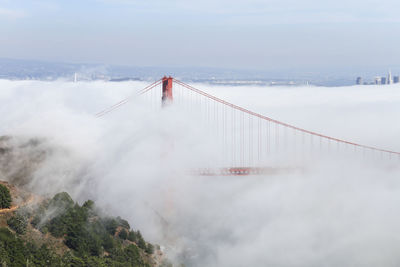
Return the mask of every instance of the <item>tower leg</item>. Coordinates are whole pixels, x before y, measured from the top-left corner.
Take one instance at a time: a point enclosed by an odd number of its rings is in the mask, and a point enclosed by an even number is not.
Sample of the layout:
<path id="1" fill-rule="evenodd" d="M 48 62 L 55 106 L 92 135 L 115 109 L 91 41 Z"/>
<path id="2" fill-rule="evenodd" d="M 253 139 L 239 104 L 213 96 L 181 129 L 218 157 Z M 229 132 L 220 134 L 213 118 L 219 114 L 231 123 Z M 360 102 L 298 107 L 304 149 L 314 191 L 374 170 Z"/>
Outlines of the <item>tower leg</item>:
<path id="1" fill-rule="evenodd" d="M 173 86 L 173 78 L 164 76 L 162 80 L 163 87 L 162 88 L 162 104 L 163 106 L 167 104 L 172 103 L 173 99 L 173 94 L 172 90 Z"/>

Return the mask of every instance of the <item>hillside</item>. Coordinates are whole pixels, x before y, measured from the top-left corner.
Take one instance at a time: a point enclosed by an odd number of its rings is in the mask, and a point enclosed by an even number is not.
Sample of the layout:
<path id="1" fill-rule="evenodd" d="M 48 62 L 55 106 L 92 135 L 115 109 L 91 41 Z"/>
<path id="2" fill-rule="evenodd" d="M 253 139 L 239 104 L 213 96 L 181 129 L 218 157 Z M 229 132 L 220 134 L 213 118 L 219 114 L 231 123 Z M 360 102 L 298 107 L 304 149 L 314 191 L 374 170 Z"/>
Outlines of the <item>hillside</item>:
<path id="1" fill-rule="evenodd" d="M 159 246 L 146 242 L 139 230 L 133 230 L 127 221 L 119 217 L 112 217 L 105 214 L 91 200 L 87 200 L 82 206 L 74 202 L 66 192 L 59 193 L 49 199 L 45 199 L 23 190 L 6 182 L 0 182 L 0 188 L 7 188 L 10 193 L 12 201 L 9 208 L 0 209 L 0 257 L 2 266 L 122 266 L 148 267 L 161 266 L 173 266 L 164 259 Z"/>

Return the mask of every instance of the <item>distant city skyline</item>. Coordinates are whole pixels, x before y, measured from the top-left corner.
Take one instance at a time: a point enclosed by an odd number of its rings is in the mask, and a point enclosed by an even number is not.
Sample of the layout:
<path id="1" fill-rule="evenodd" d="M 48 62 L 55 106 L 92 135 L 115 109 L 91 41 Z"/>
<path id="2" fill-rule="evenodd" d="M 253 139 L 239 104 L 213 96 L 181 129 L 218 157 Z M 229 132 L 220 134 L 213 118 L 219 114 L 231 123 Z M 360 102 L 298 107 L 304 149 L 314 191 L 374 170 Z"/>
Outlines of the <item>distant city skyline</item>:
<path id="1" fill-rule="evenodd" d="M 278 69 L 266 71 L 261 70 L 247 69 L 204 67 L 144 66 L 130 66 L 106 64 L 72 63 L 64 62 L 10 59 L 0 58 L 0 79 L 24 80 L 28 80 L 32 79 L 37 80 L 72 79 L 76 72 L 80 78 L 85 77 L 91 79 L 111 79 L 115 80 L 138 79 L 151 81 L 165 75 L 171 75 L 187 81 L 210 82 L 221 84 L 229 82 L 242 81 L 258 84 L 308 84 L 324 86 L 341 86 L 352 85 L 357 74 L 363 73 L 361 77 L 373 77 L 365 79 L 371 84 L 377 73 L 382 73 L 382 68 L 376 66 L 372 68 L 365 68 L 361 71 L 353 68 L 330 68 L 313 70 L 309 69 L 293 70 L 295 69 Z M 400 73 L 400 67 L 395 68 L 394 73 Z M 395 75 L 392 80 L 395 81 L 396 77 Z"/>
<path id="2" fill-rule="evenodd" d="M 0 0 L 0 57 L 70 62 L 80 62 L 141 66 L 171 66 L 175 67 L 194 66 L 271 70 L 278 69 L 307 69 L 351 67 L 355 69 L 376 66 L 388 68 L 400 62 L 398 48 L 400 37 L 397 33 L 400 25 L 398 14 L 400 3 L 396 1 L 359 0 L 330 2 L 313 0 L 275 0 L 191 1 L 175 0 L 167 1 L 155 0 L 151 1 L 121 0 L 56 1 L 44 0 L 31 1 L 23 0 L 14 1 Z"/>
<path id="3" fill-rule="evenodd" d="M 363 79 L 365 78 L 360 76 L 356 78 L 356 84 L 359 85 L 373 85 L 371 84 L 380 85 L 384 85 L 388 84 L 399 83 L 400 81 L 400 76 L 398 75 L 393 76 L 391 70 L 389 70 L 387 76 L 375 76 L 373 80 L 371 81 L 372 80 Z"/>

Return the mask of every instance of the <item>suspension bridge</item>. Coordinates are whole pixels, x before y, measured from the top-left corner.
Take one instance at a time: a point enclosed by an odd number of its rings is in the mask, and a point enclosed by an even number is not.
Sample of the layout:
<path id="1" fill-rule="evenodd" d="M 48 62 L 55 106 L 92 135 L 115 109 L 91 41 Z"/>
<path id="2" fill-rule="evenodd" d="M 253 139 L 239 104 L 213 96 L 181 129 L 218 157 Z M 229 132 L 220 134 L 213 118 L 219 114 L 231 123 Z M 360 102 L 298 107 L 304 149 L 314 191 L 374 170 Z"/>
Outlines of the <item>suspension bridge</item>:
<path id="1" fill-rule="evenodd" d="M 219 98 L 172 77 L 164 77 L 158 80 L 119 102 L 97 113 L 96 117 L 103 117 L 124 105 L 139 95 L 151 100 L 152 105 L 162 110 L 177 106 L 185 112 L 197 114 L 198 126 L 206 130 L 207 134 L 215 140 L 215 149 L 219 154 L 219 160 L 213 162 L 212 166 L 200 167 L 192 172 L 201 175 L 250 175 L 267 174 L 291 168 L 283 168 L 271 167 L 270 158 L 274 155 L 289 155 L 293 157 L 304 157 L 308 155 L 316 155 L 336 153 L 350 153 L 354 156 L 400 160 L 400 152 L 362 144 L 334 137 L 305 129 L 274 119 Z"/>

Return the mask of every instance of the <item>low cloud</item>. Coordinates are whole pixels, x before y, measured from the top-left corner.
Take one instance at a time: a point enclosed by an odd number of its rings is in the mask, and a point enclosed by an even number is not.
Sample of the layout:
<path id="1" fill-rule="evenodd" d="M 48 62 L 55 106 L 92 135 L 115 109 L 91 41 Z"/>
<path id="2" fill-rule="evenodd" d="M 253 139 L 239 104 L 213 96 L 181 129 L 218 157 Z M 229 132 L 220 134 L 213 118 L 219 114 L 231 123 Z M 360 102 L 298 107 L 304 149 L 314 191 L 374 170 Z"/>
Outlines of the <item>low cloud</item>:
<path id="1" fill-rule="evenodd" d="M 39 138 L 42 143 L 37 148 L 48 152 L 46 159 L 31 172 L 32 179 L 28 186 L 37 192 L 50 196 L 56 192 L 67 191 L 80 201 L 91 198 L 109 213 L 127 218 L 133 227 L 141 230 L 148 240 L 166 246 L 169 257 L 190 266 L 398 266 L 400 243 L 396 237 L 400 224 L 400 213 L 396 210 L 400 203 L 399 160 L 380 156 L 363 158 L 350 153 L 316 158 L 303 157 L 304 170 L 261 176 L 237 177 L 215 177 L 193 176 L 187 170 L 211 163 L 220 152 L 215 146 L 201 122 L 201 114 L 181 111 L 180 107 L 192 108 L 177 98 L 175 105 L 161 111 L 158 105 L 145 100 L 159 99 L 160 91 L 136 99 L 100 119 L 93 114 L 148 85 L 141 82 L 53 82 L 0 80 L 0 112 L 5 115 L 0 118 L 0 134 L 14 137 L 19 152 L 27 147 L 17 145 L 31 138 Z M 400 111 L 400 86 L 361 86 L 333 88 L 313 87 L 228 87 L 197 84 L 196 86 L 215 95 L 280 120 L 330 135 L 388 149 L 399 150 L 400 127 L 397 122 Z M 275 160 L 281 164 L 292 164 L 291 156 L 284 156 Z M 36 155 L 30 147 L 28 155 Z"/>

